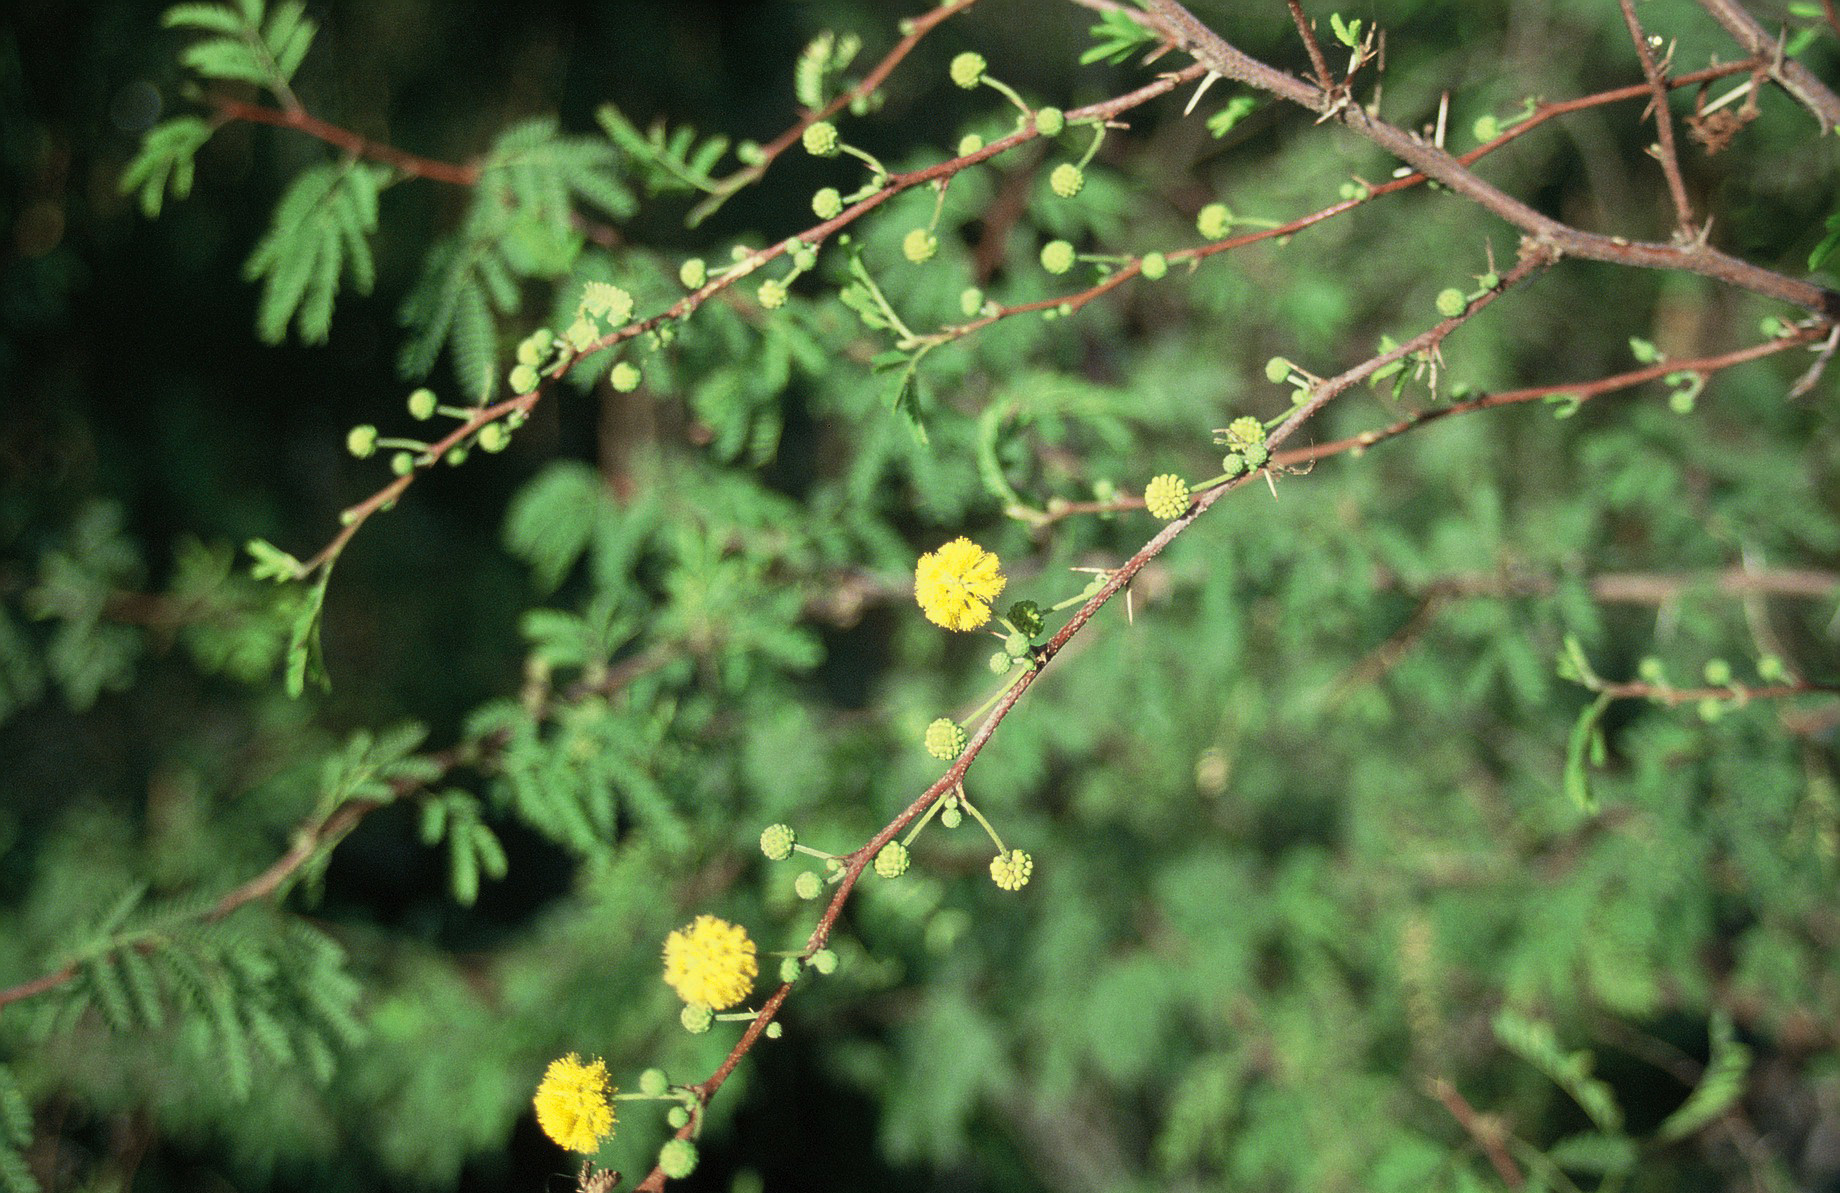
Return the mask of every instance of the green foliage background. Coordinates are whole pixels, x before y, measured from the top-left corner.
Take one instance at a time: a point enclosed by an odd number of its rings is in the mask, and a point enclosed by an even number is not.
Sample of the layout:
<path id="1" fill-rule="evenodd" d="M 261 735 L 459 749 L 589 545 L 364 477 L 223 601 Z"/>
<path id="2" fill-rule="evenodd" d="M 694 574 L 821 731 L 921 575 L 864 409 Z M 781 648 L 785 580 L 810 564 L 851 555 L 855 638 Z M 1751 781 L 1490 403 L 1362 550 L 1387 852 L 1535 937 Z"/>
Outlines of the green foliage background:
<path id="1" fill-rule="evenodd" d="M 663 935 L 702 911 L 744 922 L 766 949 L 797 947 L 813 917 L 754 841 L 780 819 L 818 848 L 854 849 L 937 777 L 922 729 L 983 699 L 989 643 L 925 624 L 909 599 L 914 557 L 962 532 L 1002 554 L 1015 596 L 1059 601 L 1154 533 L 1141 512 L 1028 525 L 1003 510 L 1216 470 L 1209 429 L 1289 405 L 1262 367 L 1276 353 L 1328 375 L 1432 323 L 1434 295 L 1514 258 L 1516 234 L 1446 193 L 1416 189 L 1298 235 L 1125 287 L 1064 320 L 1012 319 L 928 355 L 901 412 L 868 361 L 888 345 L 837 299 L 847 255 L 831 245 L 782 310 L 712 301 L 651 357 L 639 395 L 559 386 L 504 453 L 435 472 L 360 532 L 326 588 L 322 640 L 331 689 L 290 700 L 278 675 L 306 591 L 249 580 L 234 547 L 257 536 L 306 559 L 388 472 L 341 450 L 353 423 L 409 434 L 400 365 L 461 404 L 501 389 L 513 344 L 535 325 L 565 326 L 585 280 L 617 280 L 648 315 L 679 297 L 678 262 L 802 231 L 816 186 L 851 186 L 850 166 L 791 154 L 704 223 L 596 127 L 596 108 L 764 141 L 794 121 L 793 62 L 822 28 L 861 34 L 866 66 L 894 42 L 892 9 L 866 3 L 525 5 L 329 2 L 293 87 L 316 116 L 436 159 L 485 163 L 478 189 L 388 180 L 299 134 L 235 122 L 215 132 L 153 223 L 116 184 L 155 119 L 195 112 L 159 4 L 22 4 L 0 32 L 0 126 L 10 252 L 0 291 L 0 987 L 75 965 L 72 981 L 0 1013 L 0 1188 L 557 1188 L 572 1165 L 534 1131 L 528 1099 L 546 1061 L 569 1050 L 603 1055 L 625 1087 L 649 1064 L 698 1081 L 733 1037 L 684 1035 L 657 966 Z M 1812 680 L 1835 679 L 1835 599 L 1735 598 L 1709 579 L 1727 567 L 1840 568 L 1835 382 L 1787 402 L 1800 352 L 1717 374 L 1684 416 L 1655 384 L 1557 418 L 1541 404 L 1459 418 L 1231 497 L 1197 523 L 1049 669 L 971 769 L 970 791 L 1037 871 L 1018 895 L 995 890 L 973 828 L 929 829 L 899 882 L 869 881 L 844 915 L 837 976 L 800 983 L 781 1039 L 755 1050 L 712 1106 L 701 1188 L 1489 1190 L 1503 1179 L 1437 1096 L 1446 1085 L 1504 1129 L 1530 1188 L 1835 1188 L 1840 988 L 1833 699 L 1732 708 L 1715 720 L 1636 701 L 1612 705 L 1590 814 L 1563 787 L 1568 734 L 1590 694 L 1554 673 L 1566 635 L 1611 679 L 1655 656 L 1680 687 L 1722 658 L 1748 683 L 1765 653 Z M 1045 171 L 1085 149 L 1079 130 L 953 180 L 933 262 L 907 264 L 899 242 L 933 207 L 916 191 L 852 230 L 864 262 L 914 328 L 955 321 L 967 284 L 1009 304 L 1063 292 L 1035 261 L 1048 237 L 1115 254 L 1192 246 L 1202 203 L 1285 221 L 1394 168 L 1377 149 L 1265 103 L 1218 141 L 1173 96 L 1129 114 L 1070 203 L 1047 194 Z M 1438 383 L 1340 399 L 1312 434 L 1355 435 L 1454 391 L 1583 380 L 1630 367 L 1632 335 L 1680 358 L 1751 344 L 1773 306 L 1705 280 L 1568 261 L 1456 333 Z M 1416 126 L 1449 90 L 1455 148 L 1475 119 L 1640 78 L 1614 5 L 1400 2 L 1352 12 L 1388 29 L 1384 110 Z M 987 0 L 927 38 L 847 136 L 903 170 L 948 157 L 964 131 L 1006 132 L 1002 101 L 945 84 L 950 55 L 974 47 L 1033 102 L 1075 107 L 1145 81 L 1137 65 L 1080 67 L 1088 10 Z M 1776 91 L 1729 152 L 1686 161 L 1719 245 L 1799 277 L 1832 205 L 1836 141 Z M 1664 240 L 1672 217 L 1633 104 L 1569 116 L 1486 160 L 1486 176 L 1580 226 Z M 199 910 L 285 853 L 297 824 L 357 800 L 383 803 L 276 900 L 201 926 Z M 1737 53 L 1694 4 L 1642 5 L 1684 70 Z M 1284 9 L 1196 8 L 1261 58 L 1303 67 Z M 605 1163 L 643 1174 L 665 1130 L 646 1103 L 627 1103 Z M 1664 606 L 1606 603 L 1591 582 L 1621 572 L 1690 578 Z M 325 220 L 307 260 L 285 199 Z M 1458 579 L 1472 587 L 1418 623 L 1422 599 Z M 1804 59 L 1830 80 L 1840 59 L 1827 36 Z M 612 248 L 576 235 L 578 217 L 615 227 Z"/>

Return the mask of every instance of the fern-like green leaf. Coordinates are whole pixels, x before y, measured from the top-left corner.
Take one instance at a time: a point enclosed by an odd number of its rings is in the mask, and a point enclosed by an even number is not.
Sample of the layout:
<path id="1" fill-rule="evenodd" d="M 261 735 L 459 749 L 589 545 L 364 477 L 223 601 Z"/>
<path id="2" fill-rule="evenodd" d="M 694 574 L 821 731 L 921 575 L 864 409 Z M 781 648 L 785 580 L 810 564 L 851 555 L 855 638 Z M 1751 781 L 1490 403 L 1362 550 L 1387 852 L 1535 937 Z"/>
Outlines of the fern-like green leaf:
<path id="1" fill-rule="evenodd" d="M 280 343 L 293 320 L 304 343 L 323 343 L 328 337 L 334 302 L 344 275 L 349 274 L 356 291 L 368 294 L 376 275 L 368 238 L 377 228 L 379 191 L 389 173 L 382 168 L 361 164 L 326 164 L 307 169 L 295 179 L 276 206 L 270 229 L 258 243 L 243 270 L 247 280 L 264 282 L 257 320 L 258 335 L 267 343 Z"/>
<path id="2" fill-rule="evenodd" d="M 183 116 L 164 121 L 152 128 L 143 140 L 139 151 L 124 171 L 119 183 L 120 194 L 138 193 L 141 210 L 147 218 L 157 218 L 168 193 L 177 201 L 189 196 L 195 176 L 195 156 L 212 135 L 213 126 L 197 116 Z"/>
<path id="3" fill-rule="evenodd" d="M 179 61 L 205 78 L 248 83 L 268 90 L 292 104 L 289 84 L 311 46 L 318 25 L 306 16 L 302 0 L 285 0 L 268 13 L 262 0 L 244 0 L 235 7 L 225 4 L 183 3 L 168 9 L 162 21 L 166 27 L 195 31 L 207 35 L 184 49 Z"/>
<path id="4" fill-rule="evenodd" d="M 1559 1048 L 1550 1023 L 1527 1018 L 1507 1008 L 1496 1015 L 1492 1025 L 1497 1041 L 1535 1067 L 1566 1091 L 1602 1131 L 1615 1135 L 1622 1130 L 1622 1112 L 1609 1085 L 1591 1075 L 1592 1057 L 1588 1051 L 1565 1053 Z"/>
<path id="5" fill-rule="evenodd" d="M 1661 1124 L 1657 1134 L 1662 1140 L 1674 1141 L 1686 1138 L 1718 1118 L 1742 1096 L 1751 1061 L 1751 1049 L 1736 1040 L 1730 1016 L 1721 1012 L 1714 1015 L 1711 1025 L 1711 1052 L 1709 1062 L 1698 1084 L 1683 1104 Z"/>
<path id="6" fill-rule="evenodd" d="M 33 1133 L 33 1122 L 30 1108 L 10 1068 L 0 1063 L 0 1151 L 9 1146 L 22 1151 L 30 1144 Z"/>

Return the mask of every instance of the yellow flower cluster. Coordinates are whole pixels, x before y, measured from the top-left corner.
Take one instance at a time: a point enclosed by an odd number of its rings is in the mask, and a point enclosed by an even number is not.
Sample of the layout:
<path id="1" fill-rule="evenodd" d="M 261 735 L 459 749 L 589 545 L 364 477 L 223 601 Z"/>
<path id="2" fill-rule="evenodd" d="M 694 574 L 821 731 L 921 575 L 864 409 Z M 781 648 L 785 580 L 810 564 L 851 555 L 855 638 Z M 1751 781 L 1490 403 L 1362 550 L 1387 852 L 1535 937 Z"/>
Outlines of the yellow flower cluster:
<path id="1" fill-rule="evenodd" d="M 687 1004 L 719 1011 L 739 1003 L 749 995 L 758 974 L 757 948 L 743 927 L 703 914 L 689 925 L 670 934 L 664 945 L 664 979 Z"/>
<path id="2" fill-rule="evenodd" d="M 539 1127 L 557 1144 L 569 1150 L 585 1154 L 595 1154 L 602 1140 L 612 1136 L 616 1119 L 611 1097 L 613 1091 L 605 1064 L 599 1058 L 584 1064 L 577 1054 L 571 1053 L 550 1063 L 535 1094 L 534 1105 Z"/>
<path id="3" fill-rule="evenodd" d="M 992 603 L 1006 585 L 999 558 L 962 536 L 919 558 L 916 571 L 915 590 L 917 601 L 927 619 L 949 630 L 968 631 L 985 625 L 992 616 Z"/>

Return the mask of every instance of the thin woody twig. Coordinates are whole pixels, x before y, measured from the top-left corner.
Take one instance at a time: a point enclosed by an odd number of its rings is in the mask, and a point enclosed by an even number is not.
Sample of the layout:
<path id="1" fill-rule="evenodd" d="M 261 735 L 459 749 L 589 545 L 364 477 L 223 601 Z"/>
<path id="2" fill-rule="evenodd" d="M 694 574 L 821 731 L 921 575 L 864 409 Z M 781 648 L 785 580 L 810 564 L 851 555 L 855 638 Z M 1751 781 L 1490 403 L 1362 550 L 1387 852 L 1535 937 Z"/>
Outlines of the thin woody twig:
<path id="1" fill-rule="evenodd" d="M 1288 6 L 1310 58 L 1319 86 L 1328 92 L 1335 84 L 1319 42 L 1299 0 L 1287 0 Z"/>
<path id="2" fill-rule="evenodd" d="M 1144 0 L 1147 14 L 1196 61 L 1214 73 L 1279 96 L 1344 125 L 1454 191 L 1515 226 L 1555 253 L 1638 267 L 1677 270 L 1699 274 L 1821 314 L 1829 320 L 1840 319 L 1840 293 L 1753 264 L 1698 243 L 1678 245 L 1636 241 L 1581 231 L 1542 213 L 1481 179 L 1449 153 L 1371 114 L 1359 105 L 1342 103 L 1315 86 L 1252 58 L 1222 39 L 1175 0 Z"/>
<path id="3" fill-rule="evenodd" d="M 1635 12 L 1633 0 L 1619 0 L 1625 22 L 1640 59 L 1651 94 L 1651 107 L 1657 131 L 1658 155 L 1676 211 L 1677 222 L 1676 239 L 1682 243 L 1691 243 L 1696 237 L 1691 208 L 1681 171 L 1668 99 L 1667 73 L 1663 65 L 1656 60 L 1652 48 Z"/>
<path id="4" fill-rule="evenodd" d="M 1700 0 L 1700 4 L 1747 52 L 1767 64 L 1769 77 L 1812 113 L 1820 123 L 1823 135 L 1840 125 L 1840 98 L 1806 67 L 1784 55 L 1780 39 L 1767 31 L 1735 0 Z M 1830 20 L 1834 11 L 1830 0 L 1824 0 Z"/>
<path id="5" fill-rule="evenodd" d="M 476 186 L 480 176 L 479 166 L 473 164 L 459 165 L 418 156 L 384 143 L 373 141 L 356 133 L 313 116 L 302 108 L 278 109 L 213 94 L 207 99 L 223 119 L 260 123 L 305 133 L 357 157 L 386 164 L 409 175 L 463 187 Z"/>

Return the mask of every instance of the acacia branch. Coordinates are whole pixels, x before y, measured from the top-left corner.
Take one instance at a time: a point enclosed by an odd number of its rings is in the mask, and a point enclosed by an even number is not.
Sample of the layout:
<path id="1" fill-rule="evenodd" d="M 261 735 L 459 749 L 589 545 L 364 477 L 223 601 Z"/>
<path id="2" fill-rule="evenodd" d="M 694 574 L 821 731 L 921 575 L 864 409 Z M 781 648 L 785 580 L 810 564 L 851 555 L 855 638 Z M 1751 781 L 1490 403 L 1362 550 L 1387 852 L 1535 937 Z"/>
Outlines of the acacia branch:
<path id="1" fill-rule="evenodd" d="M 1769 77 L 1812 113 L 1820 123 L 1824 136 L 1840 124 L 1840 98 L 1806 67 L 1784 55 L 1780 37 L 1769 34 L 1736 0 L 1700 0 L 1701 6 L 1750 54 L 1766 63 Z M 1822 0 L 1828 17 L 1840 34 L 1840 21 L 1834 21 L 1834 8 L 1831 0 Z"/>
<path id="2" fill-rule="evenodd" d="M 1335 120 L 1514 226 L 1555 253 L 1625 265 L 1696 273 L 1818 313 L 1830 320 L 1840 319 L 1840 293 L 1757 266 L 1697 242 L 1680 245 L 1636 241 L 1581 231 L 1538 211 L 1481 179 L 1451 154 L 1333 94 L 1248 56 L 1207 27 L 1175 0 L 1144 0 L 1147 13 L 1168 37 L 1210 72 L 1274 94 L 1317 113 L 1321 120 Z"/>
<path id="3" fill-rule="evenodd" d="M 258 123 L 305 133 L 356 157 L 383 163 L 409 175 L 463 187 L 475 187 L 481 175 L 477 164 L 459 165 L 418 156 L 384 143 L 371 140 L 349 130 L 316 117 L 299 107 L 278 109 L 214 94 L 206 98 L 224 120 Z"/>
<path id="4" fill-rule="evenodd" d="M 1676 211 L 1676 235 L 1679 243 L 1691 243 L 1695 237 L 1691 209 L 1681 172 L 1669 104 L 1665 69 L 1656 59 L 1634 9 L 1634 0 L 1619 0 L 1625 22 L 1641 62 L 1651 94 L 1651 106 L 1657 130 L 1658 155 Z"/>

